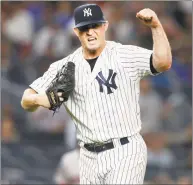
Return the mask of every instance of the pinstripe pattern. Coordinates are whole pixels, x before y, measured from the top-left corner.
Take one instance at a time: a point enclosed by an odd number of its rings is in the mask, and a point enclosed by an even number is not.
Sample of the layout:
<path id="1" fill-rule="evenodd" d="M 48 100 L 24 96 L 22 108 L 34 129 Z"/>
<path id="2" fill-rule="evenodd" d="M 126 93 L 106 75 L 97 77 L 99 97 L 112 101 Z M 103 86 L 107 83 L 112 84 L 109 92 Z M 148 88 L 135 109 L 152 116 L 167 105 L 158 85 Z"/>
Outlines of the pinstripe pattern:
<path id="1" fill-rule="evenodd" d="M 76 84 L 75 91 L 69 99 L 69 101 L 64 104 L 75 119 L 76 127 L 78 131 L 78 139 L 86 143 L 95 142 L 103 142 L 113 138 L 119 138 L 132 135 L 139 132 L 141 128 L 140 111 L 138 103 L 139 97 L 139 82 L 142 77 L 146 75 L 151 74 L 149 61 L 152 51 L 129 45 L 123 45 L 110 41 L 108 41 L 106 46 L 96 62 L 94 69 L 91 74 L 89 63 L 83 58 L 82 52 L 82 48 L 77 49 L 74 53 L 63 59 L 53 63 L 45 74 L 33 82 L 30 86 L 38 92 L 45 91 L 59 69 L 68 61 L 74 62 L 76 66 Z M 104 91 L 102 94 L 99 90 L 99 85 L 97 80 L 95 78 L 101 70 L 105 78 L 107 78 L 109 71 L 110 68 L 117 73 L 115 80 L 118 89 L 112 89 L 113 93 L 107 95 L 107 87 L 103 85 Z"/>
<path id="2" fill-rule="evenodd" d="M 81 183 L 84 184 L 121 184 L 134 184 L 143 182 L 146 164 L 146 149 L 142 139 L 137 136 L 140 131 L 141 127 L 139 100 L 139 85 L 141 78 L 148 75 L 152 75 L 150 68 L 150 57 L 153 51 L 130 45 L 125 45 L 107 40 L 106 46 L 97 60 L 92 72 L 88 63 L 83 57 L 81 47 L 69 56 L 50 65 L 49 69 L 45 72 L 43 76 L 34 81 L 30 86 L 32 88 L 38 92 L 44 92 L 56 75 L 58 70 L 68 61 L 74 62 L 76 67 L 75 78 L 76 84 L 75 89 L 68 101 L 64 103 L 64 105 L 73 118 L 77 129 L 77 137 L 80 142 L 88 143 L 101 142 L 105 142 L 117 138 L 133 136 L 129 139 L 133 140 L 130 144 L 116 147 L 115 149 L 96 154 L 81 149 L 82 156 L 80 160 L 81 165 L 80 167 Z M 116 73 L 115 79 L 116 88 L 111 88 L 112 93 L 107 94 L 107 86 L 103 85 L 102 84 L 103 92 L 100 92 L 100 85 L 96 78 L 100 71 L 106 80 L 109 75 L 109 70 L 112 70 L 114 74 Z"/>
<path id="3" fill-rule="evenodd" d="M 145 173 L 147 160 L 147 149 L 142 137 L 138 134 L 135 135 L 128 138 L 130 142 L 124 145 L 117 144 L 117 146 L 113 149 L 104 151 L 100 153 L 93 153 L 88 151 L 82 147 L 80 153 L 80 176 L 82 179 L 80 183 L 83 184 L 87 183 L 96 184 L 143 184 L 143 181 Z M 89 183 L 88 181 L 89 178 Z"/>

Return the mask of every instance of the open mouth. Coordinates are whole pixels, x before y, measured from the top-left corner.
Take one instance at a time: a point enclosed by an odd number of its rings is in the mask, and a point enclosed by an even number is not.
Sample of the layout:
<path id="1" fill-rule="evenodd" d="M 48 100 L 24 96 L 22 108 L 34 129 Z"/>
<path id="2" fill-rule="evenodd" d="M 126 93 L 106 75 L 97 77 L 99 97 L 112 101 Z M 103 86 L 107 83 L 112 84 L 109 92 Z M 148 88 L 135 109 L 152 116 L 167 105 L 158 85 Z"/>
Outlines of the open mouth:
<path id="1" fill-rule="evenodd" d="M 88 42 L 94 42 L 94 41 L 98 39 L 95 39 L 97 38 L 92 37 L 88 38 Z"/>

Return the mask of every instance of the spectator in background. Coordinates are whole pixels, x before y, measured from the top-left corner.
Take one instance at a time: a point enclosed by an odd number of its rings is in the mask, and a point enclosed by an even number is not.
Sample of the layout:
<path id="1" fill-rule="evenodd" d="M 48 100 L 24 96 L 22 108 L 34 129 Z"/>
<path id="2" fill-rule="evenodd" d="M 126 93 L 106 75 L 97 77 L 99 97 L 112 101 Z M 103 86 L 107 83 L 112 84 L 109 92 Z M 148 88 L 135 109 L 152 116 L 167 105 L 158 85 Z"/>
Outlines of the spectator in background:
<path id="1" fill-rule="evenodd" d="M 18 141 L 19 138 L 15 127 L 15 123 L 13 117 L 13 110 L 10 104 L 6 104 L 8 105 L 4 105 L 2 112 L 1 125 L 1 140 L 5 143 L 9 143 L 13 142 Z"/>
<path id="2" fill-rule="evenodd" d="M 8 67 L 7 76 L 8 80 L 20 85 L 27 85 L 28 83 L 27 78 L 28 80 L 27 75 L 23 69 L 24 69 L 24 65 L 22 65 L 22 64 L 19 60 L 18 62 L 11 64 L 9 68 Z"/>
<path id="3" fill-rule="evenodd" d="M 147 144 L 148 150 L 148 165 L 157 166 L 162 168 L 166 168 L 171 167 L 174 163 L 174 157 L 170 150 L 166 148 L 166 146 L 167 142 L 165 138 L 165 135 L 162 130 L 162 116 L 163 106 L 162 101 L 158 93 L 152 89 L 151 84 L 150 78 L 145 78 L 141 80 L 140 87 L 140 96 L 139 100 L 141 115 L 142 124 L 144 125 L 141 132 L 142 135 Z"/>
<path id="4" fill-rule="evenodd" d="M 192 171 L 192 147 L 191 150 L 189 152 L 187 160 L 187 166 L 186 167 Z M 192 133 L 191 132 L 191 134 L 192 134 Z"/>
<path id="5" fill-rule="evenodd" d="M 55 58 L 60 58 L 66 56 L 70 50 L 71 42 L 70 37 L 66 31 L 62 28 L 61 23 L 60 23 L 56 21 L 59 21 L 54 18 L 52 18 L 49 23 L 40 29 L 37 33 L 34 39 L 33 45 L 33 49 L 35 56 L 40 57 L 44 57 L 49 58 L 53 60 L 57 59 Z"/>
<path id="6" fill-rule="evenodd" d="M 36 32 L 44 25 L 46 21 L 52 17 L 52 12 L 53 14 L 52 9 L 53 9 L 49 2 L 41 1 L 43 2 L 33 1 L 27 1 L 26 4 L 26 10 L 32 15 L 34 22 L 34 31 Z"/>
<path id="7" fill-rule="evenodd" d="M 58 1 L 60 2 L 57 2 L 56 6 L 56 10 L 55 17 L 56 21 L 59 22 L 64 30 L 71 28 L 72 28 L 71 25 L 73 21 L 72 12 L 73 12 L 72 10 L 71 3 L 67 1 L 66 2 L 62 1 Z"/>
<path id="8" fill-rule="evenodd" d="M 169 169 L 175 166 L 176 159 L 172 151 L 168 146 L 167 148 L 167 139 L 164 133 L 155 132 L 146 136 L 146 140 L 148 149 L 148 157 L 147 162 L 149 167 L 156 167 L 163 170 L 165 169 Z"/>
<path id="9" fill-rule="evenodd" d="M 33 59 L 30 53 L 31 51 L 31 49 L 25 51 L 25 48 L 24 50 L 16 52 L 14 52 L 15 54 L 11 57 L 9 62 L 10 62 L 9 68 L 7 70 L 7 76 L 6 76 L 8 80 L 19 85 L 26 85 L 30 82 L 31 82 L 34 77 L 36 77 L 36 73 L 37 73 L 34 69 L 33 63 Z"/>
<path id="10" fill-rule="evenodd" d="M 34 31 L 34 22 L 33 18 L 29 12 L 25 9 L 25 2 L 12 2 L 10 3 L 12 4 L 8 5 L 9 9 L 3 11 L 8 11 L 8 15 L 5 20 L 1 23 L 3 24 L 2 29 L 3 32 L 13 43 L 18 44 L 22 44 L 27 45 L 31 43 L 33 37 Z"/>
<path id="11" fill-rule="evenodd" d="M 182 48 L 178 50 L 174 53 L 176 53 L 175 57 L 176 56 L 173 60 L 174 66 L 173 64 L 172 69 L 175 73 L 179 83 L 181 84 L 182 92 L 183 90 L 191 101 L 192 92 L 191 94 L 192 82 L 192 55 L 187 55 L 186 53 L 192 49 L 191 47 L 186 47 L 188 48 Z"/>
<path id="12" fill-rule="evenodd" d="M 185 176 L 180 176 L 177 180 L 176 184 L 185 185 L 191 185 L 192 183 L 191 177 L 187 176 L 183 175 Z"/>
<path id="13" fill-rule="evenodd" d="M 78 145 L 76 149 L 64 154 L 61 158 L 61 159 L 55 173 L 53 179 L 54 177 L 54 181 L 57 185 L 74 184 L 79 184 L 79 149 Z"/>
<path id="14" fill-rule="evenodd" d="M 49 110 L 42 107 L 41 107 L 36 111 L 27 115 L 27 122 L 29 130 L 36 133 L 48 134 L 56 136 L 59 135 L 58 139 L 61 139 L 60 135 L 61 136 L 63 137 L 62 141 L 64 141 L 64 146 L 66 150 L 71 150 L 76 148 L 76 129 L 72 120 L 68 113 L 67 113 L 65 108 L 62 105 L 61 107 L 57 113 L 53 116 L 53 112 Z"/>
<path id="15" fill-rule="evenodd" d="M 179 1 L 174 5 L 173 5 L 172 9 L 173 9 L 172 13 L 173 17 L 178 24 L 184 29 L 187 29 L 189 26 L 187 20 L 188 22 L 188 17 L 191 16 L 192 16 L 192 2 L 190 1 Z"/>
<path id="16" fill-rule="evenodd" d="M 11 49 L 12 45 L 11 44 L 8 40 L 9 39 L 3 38 L 2 37 L 1 44 L 1 76 L 5 78 L 7 77 L 7 72 L 10 66 L 11 60 L 10 62 L 11 54 Z"/>
<path id="17" fill-rule="evenodd" d="M 157 132 L 161 130 L 162 126 L 162 117 L 163 105 L 162 100 L 159 95 L 152 87 L 152 83 L 150 78 L 145 78 L 141 80 L 140 85 L 140 95 L 139 102 L 141 114 L 141 120 L 144 127 L 142 127 L 142 131 L 141 132 L 145 138 L 145 135 L 150 133 L 153 132 Z"/>
<path id="18" fill-rule="evenodd" d="M 155 184 L 174 184 L 175 182 L 174 181 L 168 173 L 162 173 L 164 172 L 160 173 L 156 176 L 153 178 L 152 183 Z"/>
<path id="19" fill-rule="evenodd" d="M 166 136 L 168 145 L 172 150 L 178 162 L 176 163 L 176 167 L 182 168 L 183 169 L 181 170 L 190 168 L 189 157 L 191 152 L 192 146 L 192 117 L 191 112 L 192 114 L 192 109 L 187 98 L 183 92 L 177 91 L 179 92 L 173 92 L 167 100 L 164 106 L 164 129 L 166 133 L 165 138 Z"/>
<path id="20" fill-rule="evenodd" d="M 110 40 L 114 40 L 114 38 L 117 38 L 117 41 L 123 43 L 123 44 L 127 44 L 130 43 L 130 40 L 134 40 L 135 38 L 134 24 L 133 23 L 132 18 L 128 18 L 131 16 L 127 15 L 127 10 L 125 9 L 125 5 L 123 5 L 117 2 L 114 2 L 110 4 L 110 8 L 108 4 L 108 6 L 104 6 L 105 12 L 107 9 L 107 19 L 109 22 L 111 26 L 109 28 L 109 33 L 107 33 L 107 38 Z M 129 17 L 124 19 L 123 18 L 123 17 Z"/>
<path id="21" fill-rule="evenodd" d="M 34 34 L 34 21 L 32 16 L 26 9 L 26 3 L 24 2 L 8 2 L 4 4 L 3 3 L 2 10 L 3 14 L 2 25 L 2 35 L 4 40 L 8 40 L 8 41 L 11 45 L 11 52 L 9 56 L 9 60 L 10 64 L 8 69 L 7 70 L 7 76 L 6 76 L 9 80 L 18 84 L 28 84 L 28 77 L 25 73 L 29 74 L 29 71 L 33 78 L 33 73 L 31 69 L 30 70 L 28 65 L 24 66 L 23 64 L 26 64 L 29 60 L 31 53 L 31 45 Z M 25 68 L 25 70 L 22 69 Z"/>
<path id="22" fill-rule="evenodd" d="M 27 114 L 29 127 L 36 132 L 55 133 L 63 133 L 65 128 L 69 121 L 70 122 L 71 122 L 71 118 L 70 117 L 66 112 L 65 108 L 62 105 L 61 107 L 57 113 L 53 116 L 53 112 L 49 110 L 42 107 L 38 108 L 38 110 L 34 112 L 30 113 Z"/>
<path id="23" fill-rule="evenodd" d="M 164 129 L 167 133 L 168 137 L 168 142 L 171 144 L 183 143 L 190 142 L 192 137 L 191 135 L 192 119 L 192 109 L 190 104 L 187 98 L 183 92 L 179 91 L 175 92 L 173 92 L 168 98 L 164 105 L 163 119 L 164 123 L 163 125 Z"/>

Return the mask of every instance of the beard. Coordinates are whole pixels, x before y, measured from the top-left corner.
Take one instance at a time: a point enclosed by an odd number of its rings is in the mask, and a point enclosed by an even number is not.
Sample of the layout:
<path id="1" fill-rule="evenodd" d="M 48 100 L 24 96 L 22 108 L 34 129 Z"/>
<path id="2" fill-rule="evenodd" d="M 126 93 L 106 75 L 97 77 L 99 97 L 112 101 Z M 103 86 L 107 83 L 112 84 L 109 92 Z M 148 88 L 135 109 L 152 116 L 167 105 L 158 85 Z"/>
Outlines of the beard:
<path id="1" fill-rule="evenodd" d="M 92 49 L 86 48 L 87 52 L 91 54 L 91 55 L 95 55 L 97 51 L 97 49 Z"/>
<path id="2" fill-rule="evenodd" d="M 88 47 L 86 44 L 83 46 L 84 48 L 87 52 L 88 53 L 92 55 L 95 55 L 100 47 L 94 47 L 92 48 Z"/>

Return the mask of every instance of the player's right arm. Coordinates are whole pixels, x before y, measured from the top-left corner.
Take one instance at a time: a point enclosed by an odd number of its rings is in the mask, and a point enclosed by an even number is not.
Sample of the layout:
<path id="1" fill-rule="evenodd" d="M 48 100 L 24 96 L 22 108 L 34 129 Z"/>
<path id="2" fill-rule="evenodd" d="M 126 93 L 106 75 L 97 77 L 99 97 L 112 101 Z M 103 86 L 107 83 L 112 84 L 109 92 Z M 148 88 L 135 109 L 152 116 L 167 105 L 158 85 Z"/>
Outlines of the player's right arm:
<path id="1" fill-rule="evenodd" d="M 51 64 L 48 70 L 44 73 L 42 77 L 40 77 L 33 82 L 30 86 L 30 88 L 26 89 L 23 94 L 21 101 L 21 106 L 22 106 L 24 110 L 32 112 L 37 110 L 39 106 L 45 107 L 46 108 L 50 108 L 50 104 L 47 96 L 45 92 L 52 81 L 55 77 L 59 69 L 65 64 L 66 60 L 66 58 L 63 59 L 58 61 L 57 61 Z"/>
<path id="2" fill-rule="evenodd" d="M 33 112 L 37 110 L 39 106 L 45 107 L 46 108 L 50 108 L 50 104 L 48 100 L 47 95 L 44 93 L 39 94 L 34 90 L 30 88 L 29 88 L 24 91 L 23 96 L 21 101 L 21 105 L 26 111 Z"/>

